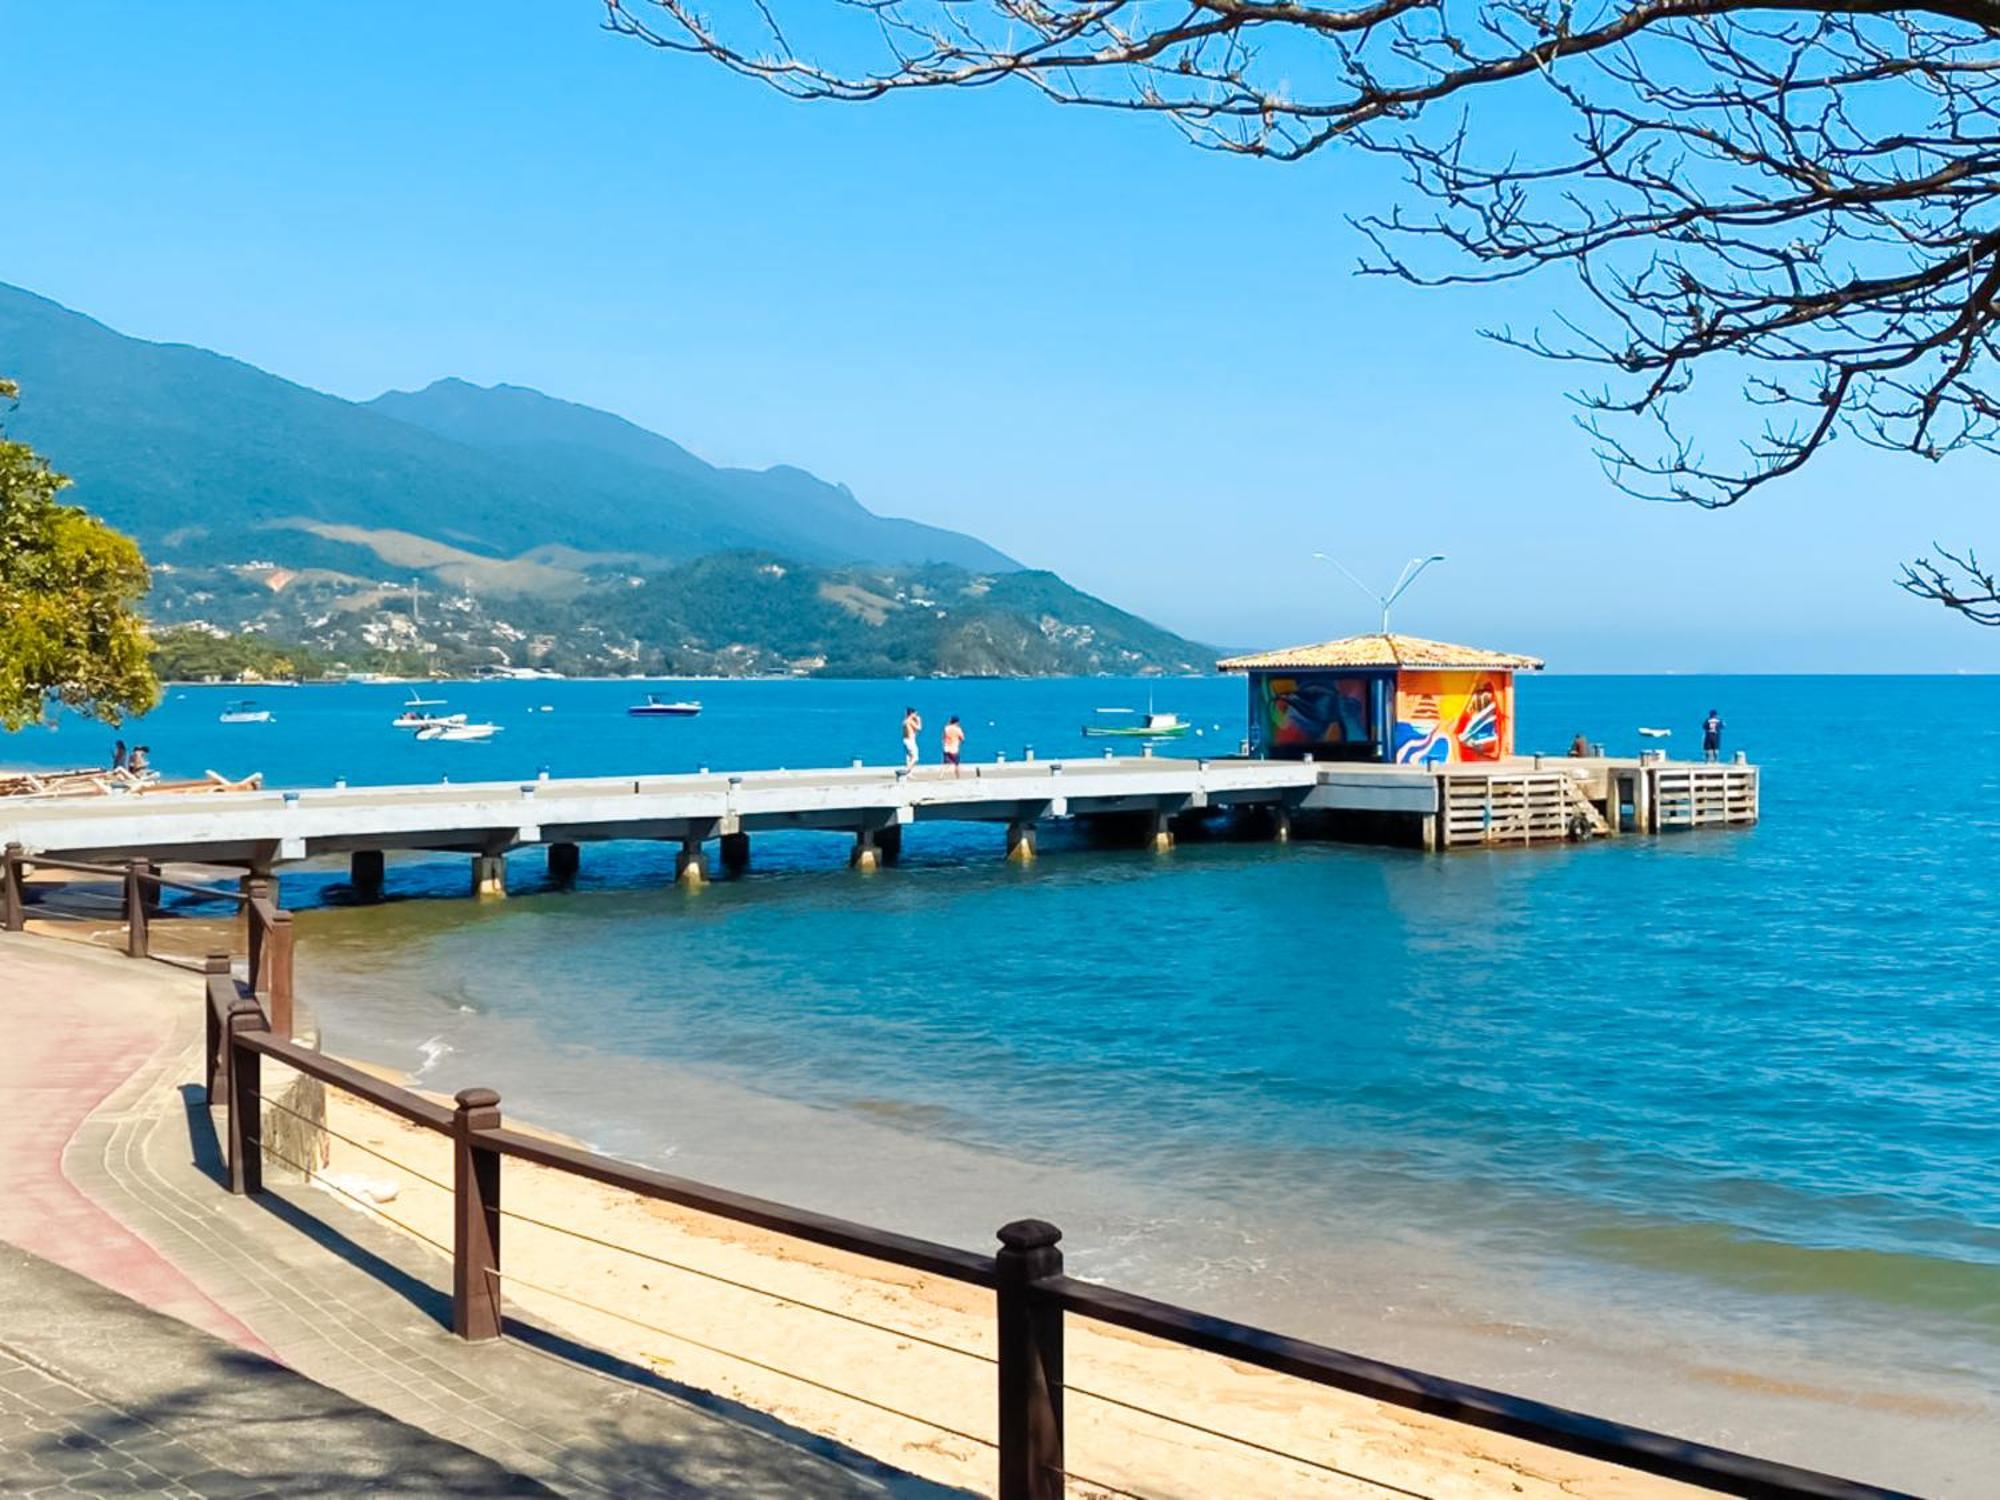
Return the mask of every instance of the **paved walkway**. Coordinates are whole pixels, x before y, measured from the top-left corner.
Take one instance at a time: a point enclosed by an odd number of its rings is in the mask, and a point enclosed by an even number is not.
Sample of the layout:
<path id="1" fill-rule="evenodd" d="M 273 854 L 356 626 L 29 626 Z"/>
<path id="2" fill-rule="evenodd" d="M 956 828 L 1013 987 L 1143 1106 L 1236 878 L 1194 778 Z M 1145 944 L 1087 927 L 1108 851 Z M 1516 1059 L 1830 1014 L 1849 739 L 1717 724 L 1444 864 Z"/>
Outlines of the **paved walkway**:
<path id="1" fill-rule="evenodd" d="M 62 939 L 0 933 L 0 1096 L 0 1135 L 8 1144 L 0 1156 L 0 1238 L 242 1346 L 262 1350 L 254 1335 L 118 1219 L 80 1192 L 61 1170 L 64 1151 L 83 1122 L 126 1080 L 176 1036 L 177 989 L 198 986 L 196 978 L 176 986 L 171 971 Z"/>
<path id="2" fill-rule="evenodd" d="M 563 1495 L 939 1498 L 953 1493 L 713 1395 L 683 1388 L 545 1328 L 510 1322 L 506 1340 L 467 1346 L 449 1334 L 448 1266 L 435 1254 L 312 1188 L 284 1185 L 275 1170 L 261 1199 L 232 1199 L 221 1185 L 219 1151 L 200 1092 L 200 979 L 168 968 L 65 947 L 64 960 L 95 983 L 136 973 L 167 1021 L 164 1044 L 105 1099 L 75 1133 L 62 1157 L 65 1178 L 294 1370 L 403 1424 L 472 1450 Z M 0 941 L 0 1033 L 42 1023 L 22 999 L 19 944 L 53 939 Z M 11 1338 L 13 1318 L 0 1315 L 0 1344 Z"/>
<path id="3" fill-rule="evenodd" d="M 550 1495 L 548 1488 L 480 1456 L 347 1399 L 263 1356 L 252 1354 L 15 1247 L 0 1246 L 0 1495 L 294 1496 L 368 1493 L 410 1495 L 499 1496 Z"/>

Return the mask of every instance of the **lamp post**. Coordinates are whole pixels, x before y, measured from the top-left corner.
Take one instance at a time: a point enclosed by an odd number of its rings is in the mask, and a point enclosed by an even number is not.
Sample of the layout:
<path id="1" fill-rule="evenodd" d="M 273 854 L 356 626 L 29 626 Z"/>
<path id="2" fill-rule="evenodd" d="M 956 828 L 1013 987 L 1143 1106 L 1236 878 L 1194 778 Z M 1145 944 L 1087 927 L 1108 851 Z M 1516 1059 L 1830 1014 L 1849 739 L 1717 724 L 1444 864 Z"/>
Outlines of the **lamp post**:
<path id="1" fill-rule="evenodd" d="M 1376 600 L 1380 608 L 1380 633 L 1386 636 L 1389 632 L 1390 607 L 1405 593 L 1431 564 L 1447 560 L 1441 553 L 1409 560 L 1389 592 L 1378 593 L 1337 560 L 1325 552 L 1316 551 L 1311 556 L 1333 566 L 1358 588 Z"/>

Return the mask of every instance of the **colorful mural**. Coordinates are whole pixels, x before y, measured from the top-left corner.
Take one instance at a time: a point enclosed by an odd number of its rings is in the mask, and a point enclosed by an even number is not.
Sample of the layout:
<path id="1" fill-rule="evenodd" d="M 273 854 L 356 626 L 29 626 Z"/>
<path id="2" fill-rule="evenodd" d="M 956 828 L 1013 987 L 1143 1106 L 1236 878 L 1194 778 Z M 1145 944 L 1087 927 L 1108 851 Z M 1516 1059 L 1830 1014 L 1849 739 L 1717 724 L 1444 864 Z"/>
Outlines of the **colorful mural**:
<path id="1" fill-rule="evenodd" d="M 1372 681 L 1368 677 L 1309 673 L 1256 677 L 1261 743 L 1268 750 L 1309 750 L 1324 746 L 1373 744 L 1375 737 L 1372 711 Z"/>
<path id="2" fill-rule="evenodd" d="M 1512 674 L 1498 671 L 1403 671 L 1397 681 L 1393 757 L 1398 763 L 1437 764 L 1498 760 L 1511 753 L 1513 737 Z"/>

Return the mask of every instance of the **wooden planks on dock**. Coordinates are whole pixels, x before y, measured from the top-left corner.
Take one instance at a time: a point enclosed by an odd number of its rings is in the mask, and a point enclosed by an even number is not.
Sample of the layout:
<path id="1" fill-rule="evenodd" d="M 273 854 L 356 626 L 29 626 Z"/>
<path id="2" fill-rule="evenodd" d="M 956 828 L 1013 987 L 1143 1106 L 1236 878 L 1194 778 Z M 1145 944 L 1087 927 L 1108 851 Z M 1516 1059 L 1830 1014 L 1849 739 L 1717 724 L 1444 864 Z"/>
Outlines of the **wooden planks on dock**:
<path id="1" fill-rule="evenodd" d="M 1622 800 L 1620 772 L 1608 773 L 1608 791 L 1600 790 L 1609 805 L 1601 808 L 1590 788 L 1571 768 L 1552 767 L 1439 772 L 1438 847 L 1445 848 L 1527 844 L 1615 834 Z M 1643 793 L 1633 802 L 1638 829 L 1647 832 L 1756 823 L 1759 816 L 1758 768 L 1743 764 L 1659 764 L 1639 767 Z"/>
<path id="2" fill-rule="evenodd" d="M 1758 775 L 1756 767 L 1731 764 L 1661 764 L 1645 768 L 1651 780 L 1651 802 L 1654 830 L 1755 823 L 1759 815 Z"/>
<path id="3" fill-rule="evenodd" d="M 1464 775 L 1440 775 L 1441 845 L 1446 847 L 1561 841 L 1570 837 L 1574 813 L 1569 775 L 1562 771 L 1522 771 Z"/>

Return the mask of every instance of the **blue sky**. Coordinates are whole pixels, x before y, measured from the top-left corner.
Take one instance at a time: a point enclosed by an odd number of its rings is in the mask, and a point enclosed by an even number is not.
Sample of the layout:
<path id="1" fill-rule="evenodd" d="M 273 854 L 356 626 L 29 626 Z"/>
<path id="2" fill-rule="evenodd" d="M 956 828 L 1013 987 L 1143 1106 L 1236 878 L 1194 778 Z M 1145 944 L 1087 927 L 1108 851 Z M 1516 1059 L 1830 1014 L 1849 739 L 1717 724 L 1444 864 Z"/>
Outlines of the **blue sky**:
<path id="1" fill-rule="evenodd" d="M 442 377 L 517 382 L 620 412 L 721 463 L 794 463 L 850 484 L 873 509 L 960 527 L 1174 628 L 1226 645 L 1272 644 L 1372 628 L 1373 607 L 1312 551 L 1386 582 L 1414 552 L 1448 554 L 1397 611 L 1399 629 L 1538 652 L 1568 670 L 2000 669 L 2000 633 L 1965 625 L 1894 590 L 1895 563 L 1938 540 L 2000 543 L 1991 460 L 1973 454 L 1936 466 L 1841 445 L 1802 478 L 1724 514 L 1645 504 L 1614 491 L 1571 422 L 1563 372 L 1477 338 L 1482 323 L 1534 324 L 1567 295 L 1559 280 L 1474 292 L 1426 292 L 1351 274 L 1359 249 L 1345 215 L 1386 204 L 1397 188 L 1381 164 L 1333 154 L 1290 168 L 1205 157 L 1161 125 L 1056 108 L 1021 90 L 813 107 L 604 34 L 594 3 L 260 7 L 203 3 L 69 7 L 0 0 L 8 122 L 0 275 L 142 337 L 199 343 L 350 398 Z"/>

